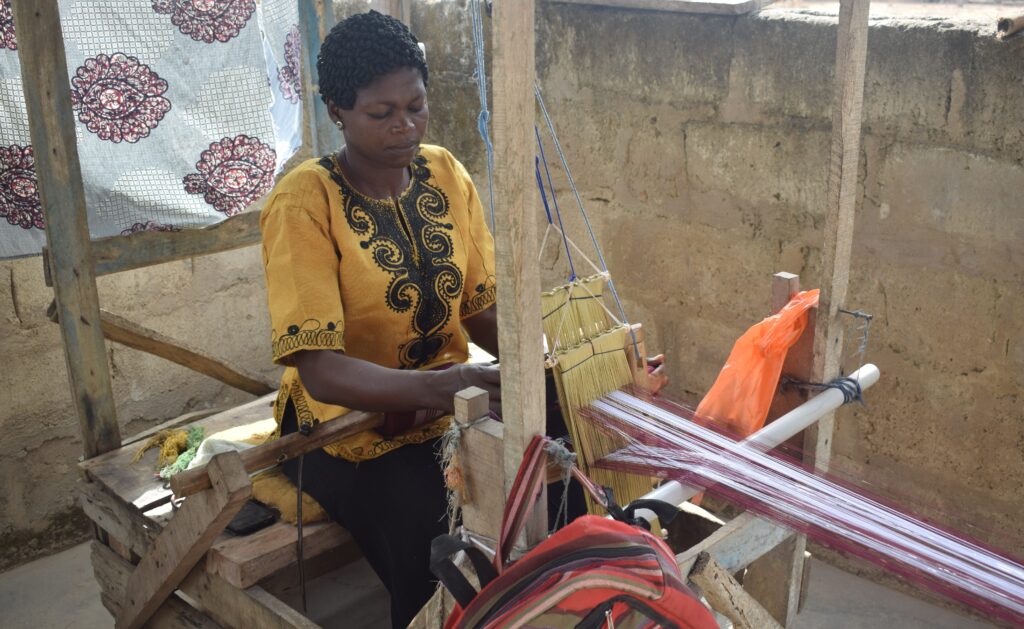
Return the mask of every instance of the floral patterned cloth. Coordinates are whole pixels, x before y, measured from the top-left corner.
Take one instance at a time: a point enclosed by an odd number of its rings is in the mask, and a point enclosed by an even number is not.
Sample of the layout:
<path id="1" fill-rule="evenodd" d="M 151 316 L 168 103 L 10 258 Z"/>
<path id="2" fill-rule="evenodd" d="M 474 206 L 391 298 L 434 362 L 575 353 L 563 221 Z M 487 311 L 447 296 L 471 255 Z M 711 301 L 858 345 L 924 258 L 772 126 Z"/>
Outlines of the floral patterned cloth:
<path id="1" fill-rule="evenodd" d="M 59 0 L 78 145 L 92 237 L 204 226 L 240 212 L 271 190 L 275 174 L 301 143 L 302 89 L 300 75 L 301 53 L 296 1 L 289 0 L 195 0 L 143 0 L 116 4 L 105 0 Z M 37 254 L 45 242 L 45 229 L 25 104 L 11 0 L 0 0 L 0 258 Z"/>

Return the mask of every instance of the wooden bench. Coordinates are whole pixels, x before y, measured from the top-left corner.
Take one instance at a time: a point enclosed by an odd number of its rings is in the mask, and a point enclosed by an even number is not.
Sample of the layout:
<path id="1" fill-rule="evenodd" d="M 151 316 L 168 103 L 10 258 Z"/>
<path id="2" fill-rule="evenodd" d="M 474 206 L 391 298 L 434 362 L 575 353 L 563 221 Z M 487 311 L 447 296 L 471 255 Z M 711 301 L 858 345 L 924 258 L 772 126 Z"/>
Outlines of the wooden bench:
<path id="1" fill-rule="evenodd" d="M 141 440 L 135 440 L 121 448 L 82 462 L 80 466 L 86 481 L 81 490 L 81 504 L 87 515 L 96 523 L 111 522 L 104 514 L 113 511 L 108 504 L 112 501 L 122 503 L 126 509 L 130 506 L 146 519 L 150 530 L 158 531 L 173 513 L 172 492 L 167 483 L 155 476 L 157 451 L 152 448 L 136 462 L 132 462 Z M 297 526 L 280 521 L 248 536 L 236 536 L 227 532 L 221 533 L 211 547 L 205 563 L 206 572 L 217 575 L 237 588 L 248 588 L 296 564 Z M 166 428 L 203 427 L 207 435 L 229 428 L 271 418 L 274 395 L 266 395 L 242 406 L 205 417 L 185 425 L 174 419 L 155 428 L 151 432 Z M 310 560 L 327 553 L 337 553 L 348 561 L 360 556 L 350 535 L 339 524 L 324 522 L 303 526 L 304 557 Z"/>

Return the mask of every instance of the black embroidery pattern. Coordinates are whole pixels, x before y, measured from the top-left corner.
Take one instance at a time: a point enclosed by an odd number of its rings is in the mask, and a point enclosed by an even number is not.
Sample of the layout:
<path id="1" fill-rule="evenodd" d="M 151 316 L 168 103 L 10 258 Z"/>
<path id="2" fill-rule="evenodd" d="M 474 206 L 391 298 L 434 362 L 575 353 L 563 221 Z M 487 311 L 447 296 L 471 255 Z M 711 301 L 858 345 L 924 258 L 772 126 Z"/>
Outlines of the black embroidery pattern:
<path id="1" fill-rule="evenodd" d="M 460 317 L 465 318 L 479 313 L 492 305 L 496 300 L 496 280 L 493 275 L 487 277 L 484 283 L 478 285 L 475 290 L 475 294 L 468 298 L 463 300 L 460 309 Z"/>
<path id="2" fill-rule="evenodd" d="M 412 180 L 409 188 L 398 200 L 399 208 L 389 202 L 369 198 L 350 187 L 331 158 L 325 156 L 319 164 L 329 171 L 342 194 L 345 219 L 354 233 L 361 237 L 360 246 L 369 252 L 377 266 L 392 276 L 384 296 L 387 307 L 397 313 L 412 312 L 412 329 L 417 337 L 398 348 L 402 368 L 418 368 L 432 361 L 451 340 L 452 334 L 442 332 L 451 319 L 454 301 L 459 298 L 463 285 L 463 275 L 453 261 L 452 224 L 444 220 L 449 216 L 449 202 L 443 191 L 427 183 L 431 176 L 426 159 L 419 154 L 412 165 Z"/>
<path id="3" fill-rule="evenodd" d="M 320 321 L 313 319 L 308 319 L 301 325 L 290 325 L 285 334 L 279 335 L 276 330 L 272 331 L 272 358 L 276 361 L 294 351 L 301 348 L 306 349 L 311 348 L 342 349 L 344 345 L 343 340 L 343 327 L 340 323 L 328 322 L 323 326 Z"/>

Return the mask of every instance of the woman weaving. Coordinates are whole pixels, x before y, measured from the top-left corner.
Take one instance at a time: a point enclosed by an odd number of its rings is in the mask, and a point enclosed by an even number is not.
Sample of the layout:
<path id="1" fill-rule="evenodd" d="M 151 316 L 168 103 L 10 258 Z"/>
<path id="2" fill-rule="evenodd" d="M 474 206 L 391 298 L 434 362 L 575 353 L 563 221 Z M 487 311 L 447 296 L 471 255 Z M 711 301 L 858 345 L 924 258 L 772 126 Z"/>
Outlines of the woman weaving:
<path id="1" fill-rule="evenodd" d="M 351 534 L 391 594 L 392 626 L 405 627 L 434 591 L 428 565 L 430 540 L 447 531 L 445 487 L 435 448 L 448 423 L 426 408 L 451 413 L 454 393 L 473 385 L 487 390 L 496 409 L 500 403 L 498 367 L 464 364 L 468 357 L 467 336 L 496 356 L 493 243 L 476 192 L 464 167 L 444 148 L 420 144 L 428 123 L 428 69 L 417 41 L 401 22 L 373 11 L 341 21 L 326 38 L 317 63 L 321 95 L 344 138 L 344 146 L 333 155 L 305 162 L 279 181 L 260 218 L 275 362 L 286 366 L 275 412 L 283 434 L 344 413 L 346 408 L 387 412 L 386 429 L 356 435 L 305 456 L 303 489 Z M 293 460 L 284 470 L 295 483 L 298 469 Z"/>
<path id="2" fill-rule="evenodd" d="M 275 362 L 286 367 L 274 413 L 284 435 L 353 409 L 385 412 L 384 428 L 352 436 L 305 456 L 302 488 L 349 531 L 391 595 L 392 626 L 405 627 L 434 592 L 428 564 L 431 539 L 448 531 L 446 490 L 436 451 L 440 436 L 446 431 L 455 393 L 471 385 L 489 392 L 493 411 L 500 408 L 499 368 L 467 364 L 469 339 L 497 357 L 493 244 L 474 185 L 463 166 L 444 148 L 420 144 L 428 123 L 428 69 L 416 39 L 400 21 L 373 11 L 350 17 L 333 28 L 323 44 L 317 64 L 320 93 L 344 139 L 344 146 L 332 155 L 302 163 L 278 183 L 260 217 Z M 570 491 L 570 515 L 585 512 L 581 491 Z M 566 434 L 558 413 L 550 414 L 549 434 Z M 285 463 L 285 474 L 297 483 L 298 462 Z M 557 505 L 561 491 L 549 498 Z"/>

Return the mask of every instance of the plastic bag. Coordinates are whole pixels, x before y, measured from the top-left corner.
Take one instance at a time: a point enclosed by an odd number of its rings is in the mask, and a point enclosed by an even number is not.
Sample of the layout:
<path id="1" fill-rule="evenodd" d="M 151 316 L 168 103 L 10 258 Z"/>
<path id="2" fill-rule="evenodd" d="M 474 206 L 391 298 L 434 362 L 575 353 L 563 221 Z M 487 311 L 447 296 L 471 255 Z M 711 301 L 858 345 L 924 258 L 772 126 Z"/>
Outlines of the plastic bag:
<path id="1" fill-rule="evenodd" d="M 818 305 L 819 289 L 797 293 L 782 310 L 754 325 L 736 341 L 726 362 L 714 384 L 697 408 L 697 416 L 715 420 L 716 424 L 741 437 L 747 436 L 763 427 L 775 393 L 788 350 L 801 336 L 807 324 L 808 310 Z"/>

